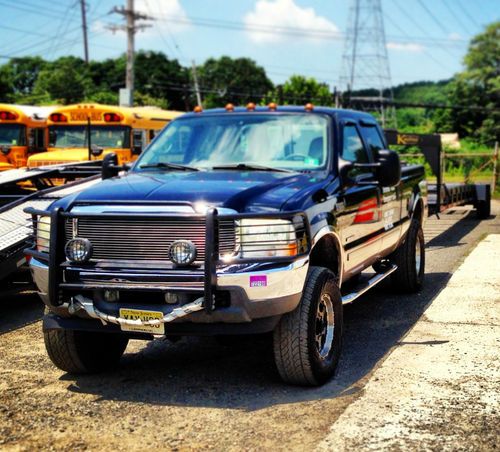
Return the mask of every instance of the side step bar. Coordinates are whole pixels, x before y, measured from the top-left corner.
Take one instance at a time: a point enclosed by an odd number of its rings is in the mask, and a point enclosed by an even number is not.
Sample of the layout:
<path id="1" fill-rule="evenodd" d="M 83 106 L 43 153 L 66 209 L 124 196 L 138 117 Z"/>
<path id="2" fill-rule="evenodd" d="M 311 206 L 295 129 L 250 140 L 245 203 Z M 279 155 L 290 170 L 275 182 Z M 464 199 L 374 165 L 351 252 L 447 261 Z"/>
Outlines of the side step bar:
<path id="1" fill-rule="evenodd" d="M 347 294 L 342 297 L 342 303 L 345 305 L 351 303 L 362 295 L 367 291 L 379 283 L 391 274 L 398 268 L 397 265 L 392 264 L 384 273 L 378 273 L 370 279 L 364 284 L 359 287 L 357 291 Z"/>

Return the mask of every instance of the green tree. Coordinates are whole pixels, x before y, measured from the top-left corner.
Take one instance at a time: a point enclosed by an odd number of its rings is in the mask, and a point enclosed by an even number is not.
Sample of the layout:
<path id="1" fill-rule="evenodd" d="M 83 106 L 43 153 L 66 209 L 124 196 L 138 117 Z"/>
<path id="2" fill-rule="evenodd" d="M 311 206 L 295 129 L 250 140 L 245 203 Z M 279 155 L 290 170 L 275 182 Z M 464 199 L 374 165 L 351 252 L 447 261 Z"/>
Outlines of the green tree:
<path id="1" fill-rule="evenodd" d="M 273 89 L 273 85 L 267 76 L 263 67 L 257 65 L 256 62 L 248 58 L 241 58 L 233 59 L 227 56 L 224 56 L 218 59 L 210 58 L 198 69 L 200 85 L 204 106 L 207 108 L 224 106 L 225 104 L 230 103 L 237 105 L 245 104 L 249 102 L 258 102 L 267 93 Z"/>
<path id="2" fill-rule="evenodd" d="M 34 94 L 41 97 L 47 96 L 52 100 L 64 104 L 69 104 L 82 101 L 92 90 L 92 83 L 86 65 L 80 58 L 72 57 L 62 57 L 52 63 L 45 69 L 39 73 L 33 89 Z"/>
<path id="3" fill-rule="evenodd" d="M 0 68 L 0 102 L 10 103 L 14 101 L 15 94 L 14 85 L 14 76 L 11 67 L 7 65 L 2 65 Z"/>
<path id="4" fill-rule="evenodd" d="M 11 68 L 13 80 L 14 93 L 16 98 L 16 102 L 22 102 L 24 97 L 31 94 L 35 83 L 41 70 L 42 70 L 47 66 L 47 62 L 40 57 L 21 57 L 12 59 L 6 64 Z"/>
<path id="5" fill-rule="evenodd" d="M 464 107 L 453 111 L 446 118 L 448 124 L 462 136 L 471 136 L 484 143 L 489 143 L 500 140 L 500 20 L 487 26 L 484 32 L 474 37 L 469 46 L 468 52 L 464 58 L 465 70 L 457 75 L 450 86 L 450 95 L 452 103 Z M 477 105 L 488 110 L 473 110 L 468 107 L 472 105 Z"/>
<path id="6" fill-rule="evenodd" d="M 282 85 L 278 87 L 270 96 L 270 100 L 282 104 L 301 105 L 309 102 L 323 106 L 329 106 L 333 105 L 333 97 L 328 86 L 323 83 L 319 83 L 315 78 L 298 75 L 294 75 Z"/>
<path id="7" fill-rule="evenodd" d="M 182 66 L 176 59 L 170 60 L 163 52 L 141 51 L 137 53 L 135 61 L 135 88 L 139 94 L 137 98 L 137 103 L 147 101 L 147 99 L 155 105 L 169 105 L 171 109 L 185 111 L 187 103 L 189 81 L 188 70 Z"/>
<path id="8" fill-rule="evenodd" d="M 89 64 L 88 69 L 92 84 L 95 88 L 96 92 L 107 92 L 112 93 L 116 96 L 118 96 L 118 90 L 125 86 L 125 76 L 126 60 L 125 55 L 120 55 L 122 56 L 112 59 L 108 59 L 101 61 L 91 61 Z"/>

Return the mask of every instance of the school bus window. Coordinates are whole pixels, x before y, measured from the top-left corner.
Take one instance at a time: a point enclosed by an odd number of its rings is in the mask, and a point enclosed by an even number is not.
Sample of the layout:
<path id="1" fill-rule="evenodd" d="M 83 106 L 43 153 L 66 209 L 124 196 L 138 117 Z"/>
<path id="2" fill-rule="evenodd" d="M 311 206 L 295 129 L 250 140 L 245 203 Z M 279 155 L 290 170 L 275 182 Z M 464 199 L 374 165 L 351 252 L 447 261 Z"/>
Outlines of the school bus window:
<path id="1" fill-rule="evenodd" d="M 88 146 L 88 133 L 87 126 L 53 126 L 49 127 L 49 146 L 59 148 L 84 148 Z M 91 126 L 91 143 L 104 148 L 130 148 L 130 128 L 119 126 Z"/>
<path id="2" fill-rule="evenodd" d="M 19 124 L 0 124 L 0 144 L 3 145 L 26 146 L 26 126 Z"/>

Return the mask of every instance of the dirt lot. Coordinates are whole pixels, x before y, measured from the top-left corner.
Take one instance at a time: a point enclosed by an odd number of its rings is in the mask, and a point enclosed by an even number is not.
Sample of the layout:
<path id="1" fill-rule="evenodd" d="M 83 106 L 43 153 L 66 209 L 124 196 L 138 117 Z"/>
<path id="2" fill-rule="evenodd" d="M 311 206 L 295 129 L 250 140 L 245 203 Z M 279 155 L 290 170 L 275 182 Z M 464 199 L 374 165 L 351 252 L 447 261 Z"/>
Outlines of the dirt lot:
<path id="1" fill-rule="evenodd" d="M 439 220 L 431 218 L 426 227 L 427 251 L 427 277 L 425 289 L 417 296 L 399 296 L 381 287 L 346 308 L 344 350 L 337 378 L 319 389 L 304 389 L 285 386 L 280 381 L 274 367 L 268 337 L 252 338 L 224 348 L 211 339 L 184 339 L 174 344 L 162 340 L 146 343 L 135 341 L 130 343 L 119 370 L 96 376 L 75 377 L 63 373 L 52 366 L 44 351 L 40 321 L 41 305 L 29 291 L 19 296 L 0 294 L 0 447 L 7 450 L 62 449 L 138 450 L 150 447 L 174 450 L 212 449 L 219 450 L 301 450 L 315 448 L 329 434 L 331 425 L 362 397 L 374 374 L 446 284 L 463 259 L 487 233 L 499 233 L 500 204 L 494 203 L 493 210 L 495 217 L 479 222 L 472 211 L 461 209 L 451 210 Z M 455 418 L 433 423 L 446 437 Z M 496 424 L 485 423 L 485 432 L 496 439 Z M 466 446 L 469 430 L 465 429 L 463 437 Z M 468 418 L 460 417 L 457 421 L 465 424 Z M 431 417 L 421 422 L 433 422 Z"/>

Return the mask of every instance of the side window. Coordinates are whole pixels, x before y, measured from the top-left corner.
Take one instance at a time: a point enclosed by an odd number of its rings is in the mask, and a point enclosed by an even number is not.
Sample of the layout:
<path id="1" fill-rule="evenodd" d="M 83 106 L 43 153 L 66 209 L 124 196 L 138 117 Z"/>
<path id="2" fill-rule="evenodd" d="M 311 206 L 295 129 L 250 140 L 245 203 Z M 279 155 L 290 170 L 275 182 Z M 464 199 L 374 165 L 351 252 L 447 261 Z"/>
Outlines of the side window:
<path id="1" fill-rule="evenodd" d="M 353 125 L 346 125 L 343 130 L 343 143 L 342 158 L 349 161 L 359 163 L 369 163 L 368 157 L 360 136 L 355 126 Z"/>
<path id="2" fill-rule="evenodd" d="M 384 149 L 384 144 L 379 132 L 376 126 L 362 126 L 361 128 L 364 139 L 367 144 L 370 148 L 373 155 L 377 156 L 379 150 Z"/>

